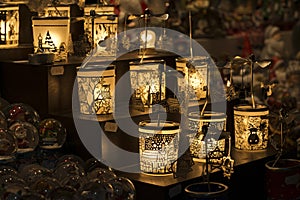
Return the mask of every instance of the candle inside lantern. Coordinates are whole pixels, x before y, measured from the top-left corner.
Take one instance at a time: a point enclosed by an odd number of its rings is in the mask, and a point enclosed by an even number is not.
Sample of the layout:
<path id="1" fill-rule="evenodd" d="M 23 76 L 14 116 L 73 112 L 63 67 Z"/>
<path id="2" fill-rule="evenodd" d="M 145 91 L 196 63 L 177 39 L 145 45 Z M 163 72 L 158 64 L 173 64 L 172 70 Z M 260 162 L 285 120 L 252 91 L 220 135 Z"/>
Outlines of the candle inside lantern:
<path id="1" fill-rule="evenodd" d="M 206 98 L 207 83 L 208 69 L 208 57 L 199 56 L 198 57 L 190 58 L 180 58 L 176 59 L 176 69 L 184 73 L 186 82 L 189 84 L 189 94 L 191 98 L 189 99 L 194 100 L 198 100 Z"/>
<path id="2" fill-rule="evenodd" d="M 66 60 L 68 51 L 70 31 L 70 17 L 32 17 L 33 33 L 33 40 L 34 49 L 35 53 L 40 53 L 53 52 L 56 56 L 55 60 L 59 61 L 62 60 Z"/>
<path id="3" fill-rule="evenodd" d="M 172 165 L 178 158 L 179 132 L 179 124 L 174 122 L 168 121 L 161 122 L 155 121 L 143 121 L 139 123 L 139 143 L 140 163 L 140 167 L 141 171 L 146 173 L 153 174 L 166 174 L 170 173 L 175 169 L 172 169 Z"/>
<path id="4" fill-rule="evenodd" d="M 77 76 L 78 92 L 80 107 L 80 112 L 84 114 L 108 114 L 113 112 L 114 106 L 114 100 L 115 78 L 115 65 L 110 65 L 109 67 L 97 68 L 81 69 L 77 72 Z"/>
<path id="5" fill-rule="evenodd" d="M 143 63 L 137 62 L 130 62 L 130 75 L 131 87 L 133 90 L 133 100 L 141 100 L 145 107 L 149 106 L 156 104 L 165 99 L 165 71 L 165 62 L 162 60 L 157 61 L 157 60 L 149 60 L 141 62 Z"/>
<path id="6" fill-rule="evenodd" d="M 234 107 L 234 114 L 235 136 L 235 148 L 242 150 L 262 150 L 267 148 L 268 140 L 268 128 L 269 122 L 268 117 L 269 111 L 267 106 L 262 105 L 258 105 L 254 108 L 249 105 L 241 105 Z"/>
<path id="7" fill-rule="evenodd" d="M 14 5 L 14 6 L 7 5 L 3 4 L 4 5 L 0 5 L 0 45 L 9 46 L 17 46 L 19 43 L 19 7 Z"/>
<path id="8" fill-rule="evenodd" d="M 226 150 L 228 153 L 228 149 L 225 149 L 225 138 L 220 137 L 226 126 L 226 116 L 224 113 L 210 112 L 204 112 L 204 115 L 201 116 L 198 112 L 191 112 L 189 115 L 189 128 L 192 134 L 189 134 L 190 146 L 190 150 L 193 157 L 195 161 L 204 161 L 206 154 L 216 150 L 216 149 L 220 151 L 223 157 Z M 206 144 L 207 146 L 207 152 L 206 149 Z"/>

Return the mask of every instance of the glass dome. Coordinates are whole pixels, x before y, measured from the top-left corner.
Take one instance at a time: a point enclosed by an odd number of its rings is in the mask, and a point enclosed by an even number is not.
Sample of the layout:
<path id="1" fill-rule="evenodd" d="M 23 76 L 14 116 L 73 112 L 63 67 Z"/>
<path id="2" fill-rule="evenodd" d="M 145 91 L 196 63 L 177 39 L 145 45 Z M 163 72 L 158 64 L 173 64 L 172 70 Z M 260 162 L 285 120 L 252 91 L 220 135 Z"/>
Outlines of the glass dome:
<path id="1" fill-rule="evenodd" d="M 4 176 L 5 175 L 10 175 L 17 176 L 18 173 L 17 170 L 10 166 L 7 166 L 3 165 L 1 166 L 0 167 L 0 177 Z"/>
<path id="2" fill-rule="evenodd" d="M 80 157 L 76 155 L 72 154 L 65 154 L 67 155 L 63 155 L 59 157 L 57 162 L 57 166 L 61 164 L 69 162 L 73 162 L 80 166 L 81 167 L 85 168 L 83 167 L 85 167 L 85 163 L 83 159 Z"/>
<path id="3" fill-rule="evenodd" d="M 6 129 L 0 128 L 0 161 L 6 160 L 10 160 L 15 158 L 15 154 L 17 151 L 17 141 L 13 134 L 8 130 Z"/>
<path id="4" fill-rule="evenodd" d="M 34 125 L 35 126 L 37 126 L 40 121 L 40 117 L 36 110 L 34 109 L 30 106 L 26 104 L 22 103 L 13 103 L 15 104 L 10 104 L 3 109 L 3 111 L 5 115 L 7 120 L 8 126 L 10 126 L 14 123 L 18 121 L 23 121 L 28 122 Z"/>
<path id="5" fill-rule="evenodd" d="M 41 148 L 48 149 L 57 149 L 62 147 L 66 139 L 66 135 L 67 136 L 66 130 L 61 123 L 61 122 L 55 119 L 49 118 L 42 120 L 39 124 L 39 130 L 38 128 L 39 136 L 39 145 Z"/>
<path id="6" fill-rule="evenodd" d="M 0 184 L 1 186 L 5 186 L 13 184 L 21 185 L 26 186 L 26 181 L 22 178 L 18 176 L 9 174 L 10 175 L 5 175 L 0 177 Z"/>
<path id="7" fill-rule="evenodd" d="M 69 175 L 71 176 L 67 176 L 60 181 L 63 187 L 64 186 L 69 186 L 75 188 L 77 190 L 84 186 L 88 181 L 87 177 L 86 176 L 74 175 Z"/>
<path id="8" fill-rule="evenodd" d="M 93 157 L 94 158 L 90 158 L 85 162 L 86 172 L 88 173 L 97 168 L 100 168 L 109 169 L 109 167 L 102 163 L 100 161 Z"/>
<path id="9" fill-rule="evenodd" d="M 31 185 L 30 186 L 30 190 L 38 194 L 45 196 L 49 195 L 52 191 L 53 190 L 61 186 L 59 181 L 57 179 L 50 177 L 49 177 L 45 176 L 47 177 L 42 177 L 38 179 Z"/>
<path id="10" fill-rule="evenodd" d="M 48 169 L 38 164 L 28 164 L 30 165 L 26 165 L 19 169 L 19 174 L 21 178 L 22 178 L 30 185 L 37 181 L 39 179 L 45 177 L 51 177 L 51 170 Z"/>
<path id="11" fill-rule="evenodd" d="M 78 198 L 76 199 L 85 200 L 85 199 L 94 200 L 103 199 L 108 200 L 112 200 L 113 190 L 113 189 L 112 185 L 106 182 L 102 183 L 96 182 L 92 180 L 83 186 L 78 192 Z"/>
<path id="12" fill-rule="evenodd" d="M 95 168 L 94 170 L 90 171 L 87 175 L 87 176 L 89 180 L 96 179 L 100 180 L 102 182 L 106 182 L 117 177 L 115 173 L 107 169 L 101 168 Z"/>
<path id="13" fill-rule="evenodd" d="M 17 152 L 19 153 L 32 152 L 37 146 L 39 141 L 39 137 L 38 132 L 36 127 L 30 123 L 21 121 L 20 122 L 16 122 L 9 127 L 9 130 L 11 130 L 17 140 L 18 148 Z"/>
<path id="14" fill-rule="evenodd" d="M 76 190 L 74 188 L 67 186 L 60 186 L 62 187 L 58 187 L 51 191 L 47 197 L 46 197 L 47 199 L 56 200 L 74 200 L 74 195 L 76 194 Z"/>
<path id="15" fill-rule="evenodd" d="M 74 162 L 70 161 L 62 163 L 57 166 L 56 167 L 53 172 L 53 177 L 54 177 L 61 181 L 67 177 L 75 175 L 84 176 L 86 175 L 84 168 L 78 164 Z"/>
<path id="16" fill-rule="evenodd" d="M 23 184 L 17 183 L 9 183 L 11 184 L 3 185 L 2 186 L 2 190 L 0 194 L 0 199 L 9 200 L 22 200 L 22 195 L 28 193 L 27 187 Z"/>
<path id="17" fill-rule="evenodd" d="M 113 188 L 113 200 L 125 199 L 128 200 L 134 200 L 136 195 L 135 188 L 133 184 L 128 178 L 122 177 L 117 177 L 109 181 Z"/>

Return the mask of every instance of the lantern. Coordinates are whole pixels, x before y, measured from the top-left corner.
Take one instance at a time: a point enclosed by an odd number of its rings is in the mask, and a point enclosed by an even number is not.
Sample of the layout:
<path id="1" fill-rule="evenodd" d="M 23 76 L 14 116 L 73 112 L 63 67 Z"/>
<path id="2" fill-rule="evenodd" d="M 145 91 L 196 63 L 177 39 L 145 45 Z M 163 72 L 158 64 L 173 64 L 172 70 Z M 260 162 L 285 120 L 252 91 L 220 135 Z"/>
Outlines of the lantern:
<path id="1" fill-rule="evenodd" d="M 13 46 L 17 46 L 19 43 L 19 7 L 15 5 L 6 5 L 4 4 L 0 6 L 0 46 L 6 46 L 8 47 Z"/>
<path id="2" fill-rule="evenodd" d="M 242 150 L 262 150 L 267 148 L 268 138 L 268 130 L 269 122 L 268 117 L 269 111 L 267 106 L 262 105 L 258 105 L 254 108 L 249 105 L 241 105 L 234 107 L 234 115 L 235 137 L 235 148 Z"/>
<path id="3" fill-rule="evenodd" d="M 224 113 L 210 112 L 206 111 L 202 116 L 197 112 L 192 112 L 188 114 L 189 122 L 189 130 L 192 132 L 189 134 L 190 148 L 191 153 L 195 161 L 204 161 L 206 157 L 206 154 L 214 151 L 218 151 L 221 154 L 220 157 L 226 156 L 230 149 L 226 149 L 226 141 L 225 141 L 228 137 L 226 138 L 224 133 L 226 125 L 226 116 Z M 206 130 L 203 130 L 205 126 Z M 207 144 L 207 149 L 205 148 Z"/>
<path id="4" fill-rule="evenodd" d="M 108 67 L 96 67 L 92 68 L 80 69 L 77 73 L 78 93 L 80 105 L 80 112 L 84 114 L 108 114 L 113 112 L 114 106 L 114 100 L 115 78 L 115 65 L 111 65 Z"/>
<path id="5" fill-rule="evenodd" d="M 70 30 L 70 17 L 32 17 L 33 35 L 33 39 L 34 51 L 37 53 L 55 53 L 56 55 L 55 60 L 61 60 L 61 59 L 65 60 L 67 57 L 69 44 Z"/>
<path id="6" fill-rule="evenodd" d="M 165 61 L 161 60 L 148 60 L 141 62 L 130 62 L 130 75 L 131 87 L 133 91 L 133 104 L 137 104 L 138 102 L 142 103 L 144 107 L 150 107 L 155 104 L 159 103 L 160 101 L 165 99 L 165 92 L 166 94 L 165 88 L 166 82 L 165 65 Z"/>
<path id="7" fill-rule="evenodd" d="M 177 160 L 178 156 L 179 134 L 179 124 L 174 122 L 169 121 L 165 121 L 160 123 L 154 120 L 155 121 L 141 121 L 139 124 L 139 143 L 140 163 L 140 167 L 141 171 L 146 173 L 153 174 L 166 174 L 171 173 L 172 169 L 172 164 Z"/>
<path id="8" fill-rule="evenodd" d="M 92 48 L 97 46 L 97 53 L 101 56 L 116 56 L 117 44 L 118 19 L 118 17 L 114 13 L 114 6 L 104 6 L 90 7 L 90 6 L 84 8 L 85 21 L 84 25 L 84 29 L 87 34 L 91 40 L 92 44 Z"/>
<path id="9" fill-rule="evenodd" d="M 189 87 L 189 92 L 190 100 L 198 100 L 206 98 L 208 78 L 208 58 L 199 56 L 197 57 L 192 58 L 194 59 L 182 58 L 177 58 L 176 61 L 176 69 L 184 74 L 186 83 L 188 83 Z"/>

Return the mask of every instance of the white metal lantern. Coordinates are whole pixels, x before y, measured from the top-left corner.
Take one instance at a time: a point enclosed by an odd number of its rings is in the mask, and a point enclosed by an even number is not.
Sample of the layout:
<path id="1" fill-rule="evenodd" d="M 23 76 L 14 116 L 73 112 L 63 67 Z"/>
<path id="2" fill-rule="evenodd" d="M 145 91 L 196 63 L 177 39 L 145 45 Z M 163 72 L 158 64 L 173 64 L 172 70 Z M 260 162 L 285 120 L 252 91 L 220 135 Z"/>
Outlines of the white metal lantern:
<path id="1" fill-rule="evenodd" d="M 13 5 L 7 5 L 3 4 L 5 5 L 0 5 L 0 46 L 6 47 L 17 46 L 19 43 L 19 6 Z"/>
<path id="2" fill-rule="evenodd" d="M 146 173 L 153 174 L 166 174 L 170 173 L 175 169 L 172 169 L 172 165 L 178 158 L 179 132 L 179 124 L 174 122 L 169 121 L 165 121 L 160 123 L 157 121 L 143 121 L 139 123 L 139 143 L 140 163 L 140 167 L 141 171 Z"/>
<path id="3" fill-rule="evenodd" d="M 222 133 L 226 128 L 226 117 L 225 113 L 211 112 L 206 111 L 202 116 L 197 112 L 192 112 L 188 114 L 189 122 L 189 130 L 192 132 L 189 134 L 190 148 L 191 153 L 195 161 L 202 161 L 206 158 L 206 154 L 216 150 L 217 148 L 225 157 L 225 153 L 228 152 L 228 149 L 225 149 L 225 137 L 220 137 Z M 205 126 L 207 132 L 206 134 L 204 130 Z M 207 144 L 207 149 L 205 148 Z"/>
<path id="4" fill-rule="evenodd" d="M 104 67 L 95 66 L 95 68 L 84 69 L 80 69 L 77 73 L 78 94 L 79 98 L 80 108 L 80 112 L 84 114 L 109 114 L 113 112 L 114 106 L 115 79 L 115 67 L 112 65 L 108 67 L 102 66 Z"/>
<path id="5" fill-rule="evenodd" d="M 100 56 L 116 56 L 117 44 L 118 19 L 118 16 L 114 14 L 114 6 L 98 6 L 96 7 L 85 7 L 84 10 L 85 19 L 84 28 L 85 31 L 89 36 L 92 43 L 92 48 L 97 47 L 97 53 Z"/>
<path id="6" fill-rule="evenodd" d="M 197 57 L 192 58 L 194 59 L 188 58 L 180 58 L 176 59 L 176 69 L 184 74 L 186 83 L 188 83 L 189 87 L 189 92 L 190 100 L 198 100 L 206 98 L 207 93 L 208 73 L 208 58 L 203 56 L 199 56 Z"/>
<path id="7" fill-rule="evenodd" d="M 268 140 L 268 131 L 269 121 L 268 117 L 269 111 L 267 106 L 262 105 L 258 105 L 254 108 L 249 105 L 241 105 L 234 107 L 234 115 L 235 137 L 235 148 L 242 150 L 262 150 L 267 148 Z"/>
<path id="8" fill-rule="evenodd" d="M 134 103 L 140 100 L 145 107 L 150 107 L 155 104 L 160 102 L 160 101 L 165 99 L 166 92 L 165 85 L 166 85 L 165 62 L 164 60 L 146 60 L 142 62 L 130 62 L 130 75 L 131 87 L 133 91 L 133 97 Z"/>

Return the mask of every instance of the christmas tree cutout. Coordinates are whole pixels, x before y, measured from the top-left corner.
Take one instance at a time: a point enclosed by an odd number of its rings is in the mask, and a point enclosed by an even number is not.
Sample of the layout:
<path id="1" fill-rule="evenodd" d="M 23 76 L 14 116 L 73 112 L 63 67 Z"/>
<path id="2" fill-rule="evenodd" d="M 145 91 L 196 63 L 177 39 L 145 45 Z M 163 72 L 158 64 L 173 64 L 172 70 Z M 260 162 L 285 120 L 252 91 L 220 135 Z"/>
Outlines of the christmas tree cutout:
<path id="1" fill-rule="evenodd" d="M 49 31 L 48 30 L 46 36 L 45 40 L 45 44 L 46 48 L 51 49 L 57 50 L 56 49 L 55 45 L 50 35 Z"/>

